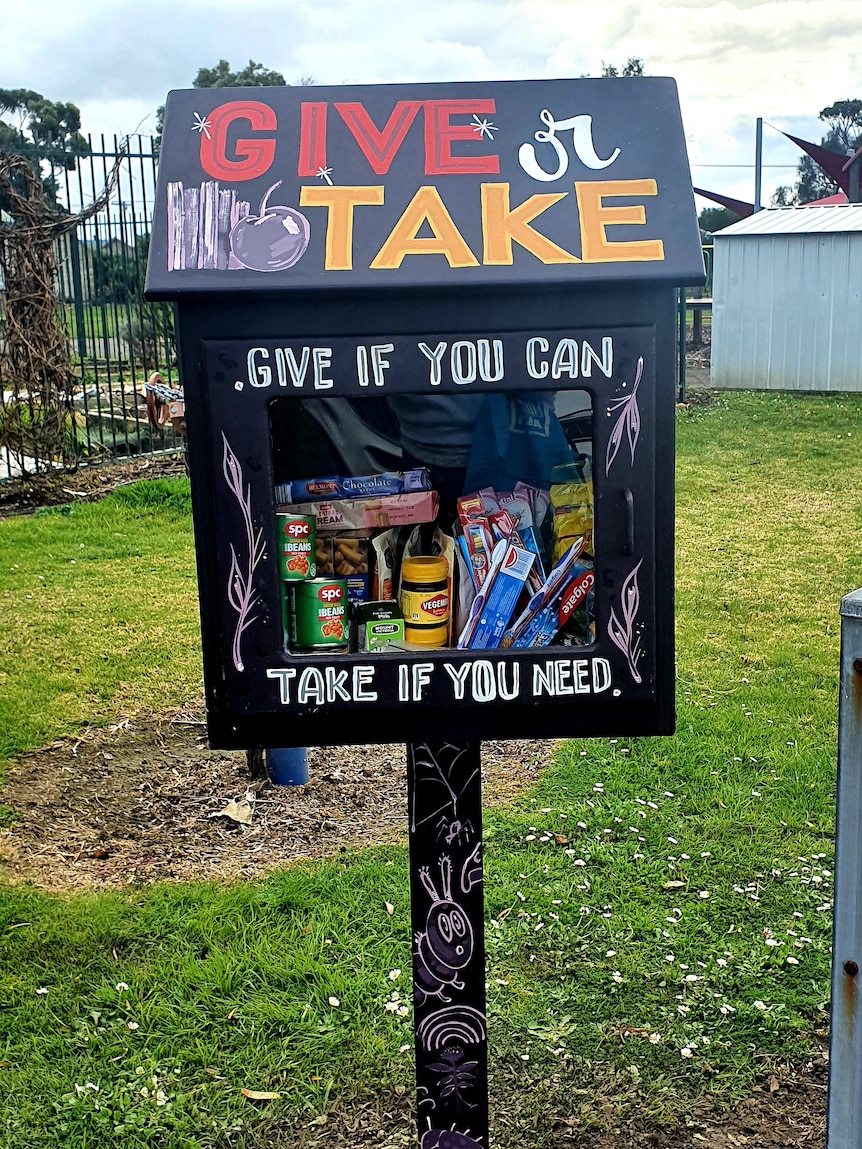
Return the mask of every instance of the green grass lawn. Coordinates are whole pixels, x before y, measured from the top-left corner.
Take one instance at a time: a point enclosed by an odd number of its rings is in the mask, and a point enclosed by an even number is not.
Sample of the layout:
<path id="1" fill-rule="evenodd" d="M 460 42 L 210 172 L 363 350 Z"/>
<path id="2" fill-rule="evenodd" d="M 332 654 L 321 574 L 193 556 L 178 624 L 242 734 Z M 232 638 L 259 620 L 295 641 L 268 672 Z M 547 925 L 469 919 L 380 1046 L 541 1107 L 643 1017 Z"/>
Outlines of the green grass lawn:
<path id="1" fill-rule="evenodd" d="M 678 418 L 678 733 L 671 739 L 594 740 L 564 744 L 535 788 L 515 807 L 486 814 L 486 892 L 492 1105 L 498 1146 L 551 1148 L 568 1120 L 583 1130 L 603 1118 L 602 1098 L 660 1128 L 705 1103 L 727 1104 L 764 1073 L 811 1055 L 824 1041 L 829 982 L 840 595 L 862 584 L 862 560 L 856 542 L 862 507 L 856 438 L 862 403 L 855 398 L 734 394 Z M 258 1146 L 296 1142 L 296 1130 L 328 1122 L 333 1129 L 372 1101 L 410 1102 L 412 1025 L 386 1003 L 409 1002 L 410 941 L 406 850 L 386 847 L 294 869 L 251 884 L 140 887 L 123 894 L 56 897 L 25 887 L 0 886 L 0 1146 Z M 99 504 L 1 523 L 0 603 L 4 613 L 0 725 L 7 755 L 91 723 L 201 699 L 190 523 L 182 483 L 132 488 Z M 280 1093 L 266 1104 L 247 1101 L 242 1087 Z M 103 622 L 108 612 L 125 623 L 119 631 Z"/>

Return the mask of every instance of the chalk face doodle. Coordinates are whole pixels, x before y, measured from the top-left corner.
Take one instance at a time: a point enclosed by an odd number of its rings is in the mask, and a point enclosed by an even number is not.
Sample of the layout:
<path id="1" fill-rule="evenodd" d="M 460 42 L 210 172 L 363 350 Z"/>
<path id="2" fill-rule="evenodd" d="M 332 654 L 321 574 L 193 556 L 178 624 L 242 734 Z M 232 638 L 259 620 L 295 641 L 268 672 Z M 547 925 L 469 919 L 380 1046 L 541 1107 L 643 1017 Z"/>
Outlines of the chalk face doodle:
<path id="1" fill-rule="evenodd" d="M 414 993 L 423 996 L 423 1001 L 432 995 L 446 1001 L 452 1000 L 443 992 L 447 985 L 462 990 L 464 985 L 457 975 L 471 961 L 474 950 L 473 928 L 464 910 L 452 897 L 452 865 L 449 856 L 440 859 L 441 893 L 437 889 L 427 866 L 420 869 L 420 880 L 432 899 L 432 903 L 427 915 L 424 931 L 417 936 L 417 958 Z"/>

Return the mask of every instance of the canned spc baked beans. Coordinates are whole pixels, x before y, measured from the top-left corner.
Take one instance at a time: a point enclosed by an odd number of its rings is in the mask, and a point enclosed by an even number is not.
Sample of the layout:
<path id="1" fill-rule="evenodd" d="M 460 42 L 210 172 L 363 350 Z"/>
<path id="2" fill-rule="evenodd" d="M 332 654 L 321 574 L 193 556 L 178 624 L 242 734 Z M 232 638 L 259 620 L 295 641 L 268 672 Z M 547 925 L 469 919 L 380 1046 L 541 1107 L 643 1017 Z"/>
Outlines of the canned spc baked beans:
<path id="1" fill-rule="evenodd" d="M 316 574 L 315 555 L 315 537 L 316 519 L 312 516 L 304 516 L 281 513 L 276 515 L 278 552 L 281 578 L 286 581 L 295 581 L 314 578 Z"/>
<path id="2" fill-rule="evenodd" d="M 289 629 L 292 648 L 297 651 L 309 651 L 321 649 L 346 649 L 348 642 L 348 605 L 346 580 L 320 578 L 293 583 L 289 588 L 289 608 L 290 612 Z"/>

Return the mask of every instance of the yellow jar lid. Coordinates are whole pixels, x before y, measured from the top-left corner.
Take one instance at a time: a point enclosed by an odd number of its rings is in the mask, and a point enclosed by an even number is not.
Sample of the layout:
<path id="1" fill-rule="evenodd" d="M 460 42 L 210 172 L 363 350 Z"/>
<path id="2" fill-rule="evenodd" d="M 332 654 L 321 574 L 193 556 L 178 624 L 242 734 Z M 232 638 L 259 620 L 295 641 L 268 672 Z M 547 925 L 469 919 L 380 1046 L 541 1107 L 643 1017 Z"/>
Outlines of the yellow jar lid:
<path id="1" fill-rule="evenodd" d="M 449 572 L 447 559 L 443 556 L 416 556 L 403 559 L 401 575 L 402 581 L 423 583 L 439 581 L 447 579 Z"/>

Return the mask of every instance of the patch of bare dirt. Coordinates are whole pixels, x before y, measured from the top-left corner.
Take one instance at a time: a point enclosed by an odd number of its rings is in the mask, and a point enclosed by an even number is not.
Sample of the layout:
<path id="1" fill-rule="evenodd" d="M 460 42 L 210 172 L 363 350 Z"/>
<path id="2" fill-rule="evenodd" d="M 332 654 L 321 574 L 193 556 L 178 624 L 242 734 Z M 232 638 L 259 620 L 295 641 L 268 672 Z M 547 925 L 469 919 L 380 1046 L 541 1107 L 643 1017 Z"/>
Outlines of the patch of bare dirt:
<path id="1" fill-rule="evenodd" d="M 637 1097 L 621 1097 L 606 1093 L 600 1080 L 591 1081 L 590 1088 L 569 1089 L 570 1105 L 561 1111 L 559 1099 L 567 1097 L 567 1089 L 559 1082 L 536 1086 L 543 1104 L 530 1108 L 530 1091 L 523 1081 L 498 1074 L 491 1065 L 491 1143 L 497 1149 L 618 1149 L 622 1144 L 627 1149 L 825 1149 L 827 1061 L 822 1057 L 799 1065 L 782 1067 L 764 1078 L 740 1103 L 728 1108 L 699 1107 L 657 1127 L 656 1121 L 643 1118 Z M 385 1090 L 341 1097 L 322 1121 L 320 1115 L 288 1128 L 264 1121 L 257 1132 L 260 1144 L 279 1149 L 408 1149 L 416 1149 L 412 1091 L 405 1086 L 393 1091 Z M 258 1141 L 252 1139 L 248 1149 L 257 1149 Z"/>
<path id="2" fill-rule="evenodd" d="M 114 461 L 80 468 L 73 472 L 53 471 L 49 473 L 0 480 L 0 518 L 30 512 L 40 507 L 94 501 L 125 484 L 141 480 L 185 475 L 185 467 L 181 450 L 174 454 Z"/>
<path id="3" fill-rule="evenodd" d="M 179 713 L 156 719 L 127 721 L 58 742 L 17 759 L 0 794 L 0 801 L 20 814 L 12 826 L 0 832 L 0 862 L 8 881 L 27 881 L 51 890 L 121 887 L 139 881 L 253 878 L 294 859 L 332 856 L 347 848 L 406 838 L 406 788 L 403 744 L 309 750 L 309 784 L 297 788 L 280 787 L 266 781 L 250 783 L 245 753 L 209 750 L 200 715 Z M 553 742 L 483 743 L 483 774 L 486 802 L 500 804 L 533 784 L 540 764 L 549 760 Z M 251 819 L 248 825 L 221 814 L 230 801 L 250 807 Z"/>

